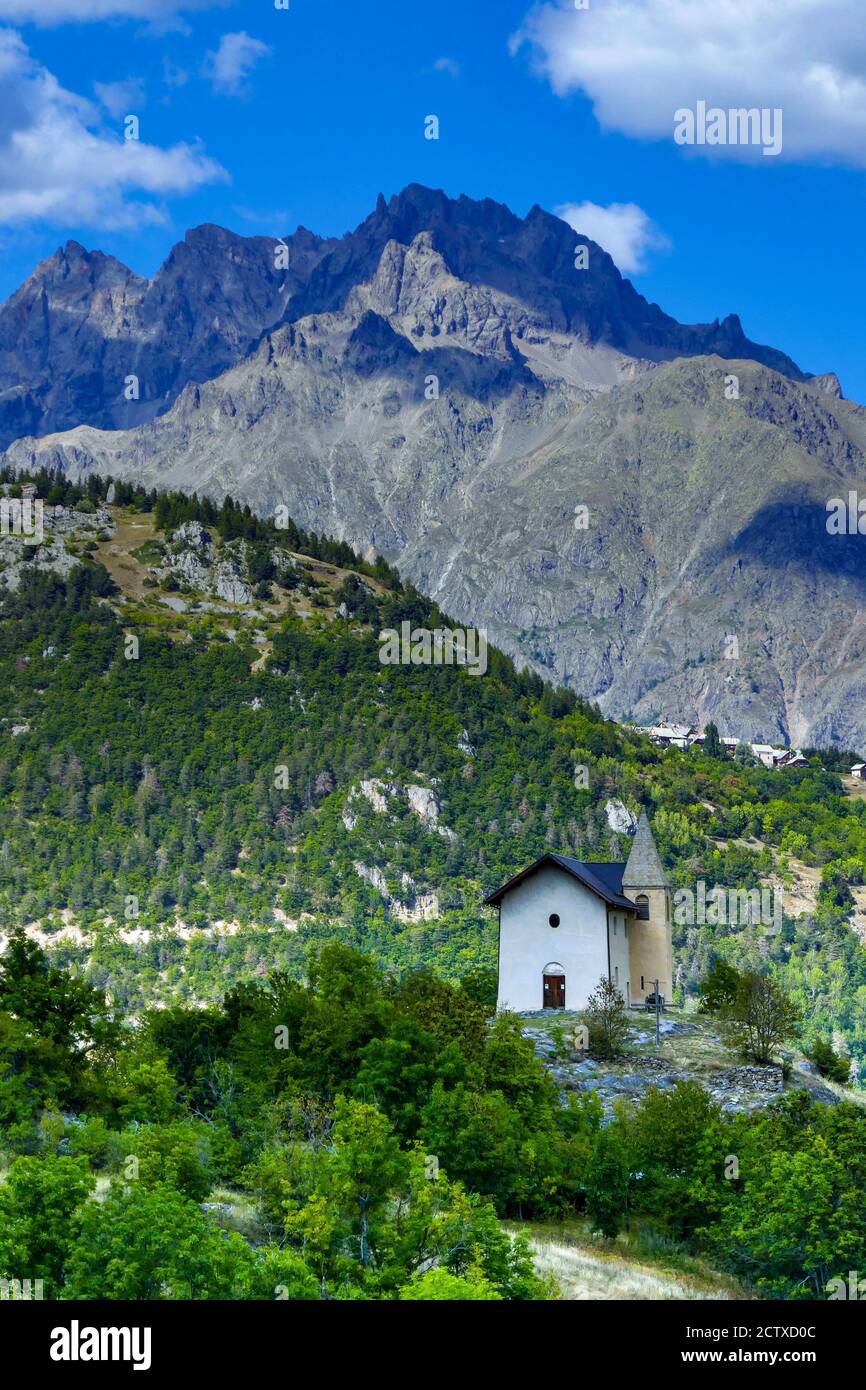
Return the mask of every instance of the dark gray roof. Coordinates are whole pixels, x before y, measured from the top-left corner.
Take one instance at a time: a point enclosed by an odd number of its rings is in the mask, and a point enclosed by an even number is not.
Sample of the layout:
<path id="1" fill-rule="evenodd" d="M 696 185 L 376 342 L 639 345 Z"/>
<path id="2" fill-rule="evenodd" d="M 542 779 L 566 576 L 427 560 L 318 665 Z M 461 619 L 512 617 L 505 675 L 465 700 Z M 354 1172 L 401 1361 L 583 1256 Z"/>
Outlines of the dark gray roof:
<path id="1" fill-rule="evenodd" d="M 631 888 L 640 887 L 668 887 L 665 874 L 651 830 L 645 810 L 641 815 L 621 881 Z"/>
<path id="2" fill-rule="evenodd" d="M 505 894 L 545 864 L 552 863 L 563 869 L 611 906 L 617 906 L 629 911 L 636 911 L 636 905 L 621 893 L 622 879 L 625 866 L 621 863 L 589 863 L 551 853 L 547 853 L 485 898 L 485 905 L 497 905 Z"/>
<path id="3" fill-rule="evenodd" d="M 623 877 L 625 865 L 622 861 L 594 862 L 575 861 L 569 861 L 576 864 L 582 864 L 583 868 L 589 870 L 593 876 L 601 880 L 613 893 L 622 894 L 623 888 Z"/>

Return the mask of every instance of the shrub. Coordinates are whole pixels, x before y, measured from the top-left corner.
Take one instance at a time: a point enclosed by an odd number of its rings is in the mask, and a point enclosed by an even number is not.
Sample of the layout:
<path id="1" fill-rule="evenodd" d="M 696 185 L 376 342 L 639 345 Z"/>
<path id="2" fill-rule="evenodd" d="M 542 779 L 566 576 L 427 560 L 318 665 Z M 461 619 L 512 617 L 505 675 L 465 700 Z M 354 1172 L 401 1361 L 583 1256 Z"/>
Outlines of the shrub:
<path id="1" fill-rule="evenodd" d="M 620 1054 L 628 1029 L 624 1001 L 618 989 L 609 979 L 602 977 L 595 991 L 590 996 L 587 1004 L 586 1015 L 590 1051 L 598 1058 L 611 1058 Z"/>

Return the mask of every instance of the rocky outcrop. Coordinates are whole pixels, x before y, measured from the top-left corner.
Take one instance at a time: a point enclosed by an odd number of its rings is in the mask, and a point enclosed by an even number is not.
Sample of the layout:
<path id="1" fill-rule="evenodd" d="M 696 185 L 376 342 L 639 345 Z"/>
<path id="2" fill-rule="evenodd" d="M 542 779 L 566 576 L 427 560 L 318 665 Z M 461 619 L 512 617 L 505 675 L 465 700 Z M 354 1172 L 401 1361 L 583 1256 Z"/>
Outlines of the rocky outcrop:
<path id="1" fill-rule="evenodd" d="M 217 598 L 236 604 L 248 604 L 252 598 L 252 589 L 242 578 L 233 564 L 223 560 L 215 568 L 213 580 L 213 590 Z"/>
<path id="2" fill-rule="evenodd" d="M 169 563 L 171 572 L 195 589 L 207 589 L 211 587 L 211 568 L 214 562 L 214 549 L 212 540 L 208 532 L 197 522 L 191 522 L 183 525 L 173 533 Z"/>
<path id="3" fill-rule="evenodd" d="M 360 793 L 369 803 L 376 812 L 382 814 L 386 813 L 388 809 L 388 798 L 396 796 L 399 792 L 395 783 L 386 783 L 378 779 L 363 779 L 360 784 L 359 789 Z"/>
<path id="4" fill-rule="evenodd" d="M 354 868 L 356 873 L 377 889 L 392 916 L 403 922 L 415 922 L 433 919 L 439 916 L 439 902 L 438 895 L 434 893 L 418 893 L 414 880 L 404 871 L 400 877 L 400 891 L 403 896 L 401 900 L 390 892 L 385 875 L 377 866 L 370 867 L 355 861 Z"/>
<path id="5" fill-rule="evenodd" d="M 605 804 L 605 812 L 609 828 L 617 834 L 633 834 L 637 827 L 637 820 L 620 799 L 609 799 Z"/>
<path id="6" fill-rule="evenodd" d="M 406 792 L 410 810 L 423 822 L 433 828 L 438 828 L 439 806 L 433 791 L 429 788 L 416 785 L 407 785 Z"/>
<path id="7" fill-rule="evenodd" d="M 90 511 L 43 504 L 41 516 L 42 540 L 36 545 L 24 537 L 13 533 L 0 534 L 0 586 L 14 590 L 18 588 L 25 569 L 49 570 L 65 578 L 80 563 L 84 545 L 114 533 L 114 521 L 108 507 L 99 507 Z M 57 655 L 52 647 L 42 652 L 46 660 Z M 0 488 L 0 499 L 5 495 L 5 490 Z"/>
<path id="8" fill-rule="evenodd" d="M 395 810 L 394 800 L 401 796 L 401 789 L 396 783 L 375 779 L 366 779 L 350 790 L 342 814 L 343 824 L 348 831 L 354 830 L 357 824 L 357 816 L 352 806 L 361 796 L 365 799 L 376 814 L 387 814 Z M 458 837 L 451 829 L 439 823 L 440 806 L 432 789 L 423 785 L 411 784 L 402 789 L 409 809 L 424 825 L 450 841 L 455 841 Z"/>
<path id="9" fill-rule="evenodd" d="M 162 577 L 169 574 L 192 589 L 207 593 L 226 603 L 245 605 L 252 601 L 253 593 L 251 585 L 245 577 L 246 569 L 245 547 L 243 542 L 233 542 L 217 556 L 215 544 L 208 531 L 197 522 L 189 522 L 174 531 L 164 557 L 164 563 L 156 570 Z"/>
<path id="10" fill-rule="evenodd" d="M 550 1073 L 563 1097 L 571 1093 L 594 1093 L 602 1104 L 607 1121 L 613 1118 L 615 1105 L 624 1100 L 640 1101 L 651 1087 L 668 1092 L 679 1082 L 696 1082 L 703 1086 L 724 1113 L 749 1112 L 762 1109 L 784 1092 L 785 1082 L 781 1065 L 759 1066 L 734 1062 L 707 1020 L 665 1017 L 661 1022 L 661 1047 L 655 1051 L 655 1023 L 632 1011 L 624 1055 L 610 1061 L 571 1051 L 560 1029 L 565 1016 L 549 1010 L 536 1015 L 524 1015 L 523 1035 L 532 1043 L 535 1053 Z M 803 1062 L 797 1062 L 790 1084 L 807 1089 L 813 1098 L 833 1105 L 841 1098 L 818 1079 L 809 1075 Z M 568 1019 L 578 1020 L 578 1015 L 569 1014 Z"/>

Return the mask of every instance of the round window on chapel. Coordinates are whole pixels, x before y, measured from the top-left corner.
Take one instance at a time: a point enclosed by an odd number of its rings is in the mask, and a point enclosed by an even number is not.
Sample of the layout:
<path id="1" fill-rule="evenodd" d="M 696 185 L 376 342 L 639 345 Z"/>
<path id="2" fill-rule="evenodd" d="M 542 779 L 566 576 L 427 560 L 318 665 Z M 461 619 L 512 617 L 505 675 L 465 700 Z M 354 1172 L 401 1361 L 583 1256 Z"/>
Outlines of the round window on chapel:
<path id="1" fill-rule="evenodd" d="M 557 928 L 560 924 L 560 918 L 558 914 L 554 913 L 549 916 L 549 925 L 553 928 Z"/>

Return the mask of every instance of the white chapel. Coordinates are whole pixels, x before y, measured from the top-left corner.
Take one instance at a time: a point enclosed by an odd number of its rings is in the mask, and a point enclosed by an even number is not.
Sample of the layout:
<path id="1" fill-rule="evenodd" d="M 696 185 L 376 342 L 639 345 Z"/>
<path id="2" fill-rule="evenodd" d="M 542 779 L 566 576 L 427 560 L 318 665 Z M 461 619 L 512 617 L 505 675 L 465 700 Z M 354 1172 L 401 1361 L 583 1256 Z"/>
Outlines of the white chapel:
<path id="1" fill-rule="evenodd" d="M 489 896 L 485 903 L 499 908 L 498 1008 L 522 1013 L 550 1008 L 581 1010 L 603 976 L 619 988 L 626 1005 L 641 1003 L 652 991 L 657 978 L 660 992 L 669 1001 L 672 991 L 671 893 L 645 811 L 638 826 L 627 862 L 589 863 L 548 852 Z"/>

